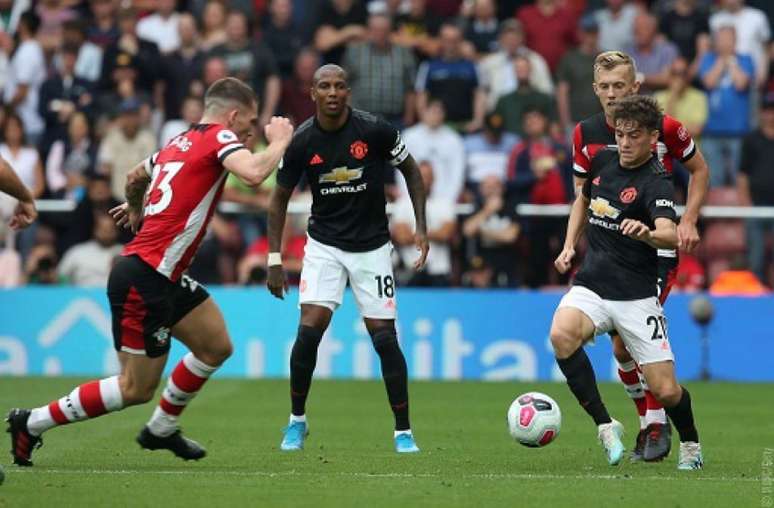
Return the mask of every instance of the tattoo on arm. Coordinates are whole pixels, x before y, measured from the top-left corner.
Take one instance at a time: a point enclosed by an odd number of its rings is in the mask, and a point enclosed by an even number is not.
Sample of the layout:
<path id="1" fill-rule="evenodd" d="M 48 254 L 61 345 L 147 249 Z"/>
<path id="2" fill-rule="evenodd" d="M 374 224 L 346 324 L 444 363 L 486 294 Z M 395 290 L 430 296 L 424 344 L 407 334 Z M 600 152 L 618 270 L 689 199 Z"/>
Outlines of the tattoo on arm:
<path id="1" fill-rule="evenodd" d="M 142 210 L 145 193 L 150 182 L 150 178 L 144 170 L 142 166 L 137 166 L 128 174 L 125 190 L 126 199 L 129 206 L 136 210 Z"/>
<path id="2" fill-rule="evenodd" d="M 280 185 L 276 185 L 271 195 L 268 212 L 268 230 L 269 252 L 281 252 L 282 234 L 285 226 L 288 203 L 293 191 L 292 189 L 288 189 Z"/>
<path id="3" fill-rule="evenodd" d="M 425 214 L 426 194 L 426 190 L 418 166 L 413 158 L 410 154 L 398 167 L 404 176 L 412 203 L 415 215 L 416 227 L 417 232 L 426 232 L 426 218 Z"/>

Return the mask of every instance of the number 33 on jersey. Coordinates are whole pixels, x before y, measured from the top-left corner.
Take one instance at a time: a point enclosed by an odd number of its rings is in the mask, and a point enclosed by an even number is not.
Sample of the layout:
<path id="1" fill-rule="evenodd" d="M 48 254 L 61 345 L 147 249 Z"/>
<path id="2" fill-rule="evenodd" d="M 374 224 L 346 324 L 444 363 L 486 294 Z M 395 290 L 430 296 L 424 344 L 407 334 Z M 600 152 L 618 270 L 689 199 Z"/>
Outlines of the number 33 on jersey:
<path id="1" fill-rule="evenodd" d="M 231 154 L 246 148 L 233 132 L 218 124 L 197 124 L 176 137 L 163 148 L 144 162 L 145 168 L 151 179 L 145 199 L 143 223 L 138 235 L 124 248 L 124 255 L 135 254 L 171 280 L 176 281 L 188 267 L 203 237 L 221 194 L 227 174 L 222 162 Z"/>

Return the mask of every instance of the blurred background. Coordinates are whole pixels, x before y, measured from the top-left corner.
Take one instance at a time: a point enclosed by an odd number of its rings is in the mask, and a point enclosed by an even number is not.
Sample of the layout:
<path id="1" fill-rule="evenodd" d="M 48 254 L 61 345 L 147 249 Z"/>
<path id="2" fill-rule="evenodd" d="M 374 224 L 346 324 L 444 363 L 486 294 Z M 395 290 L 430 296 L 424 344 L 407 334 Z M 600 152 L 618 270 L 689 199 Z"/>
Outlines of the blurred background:
<path id="1" fill-rule="evenodd" d="M 405 290 L 403 332 L 418 348 L 412 360 L 427 376 L 483 377 L 487 367 L 503 366 L 504 354 L 525 362 L 514 342 L 528 341 L 539 368 L 507 371 L 502 376 L 553 377 L 550 348 L 545 341 L 553 308 L 568 280 L 553 269 L 553 260 L 560 250 L 572 191 L 571 133 L 575 123 L 601 110 L 591 87 L 593 58 L 602 50 L 624 50 L 635 58 L 645 93 L 654 94 L 666 112 L 681 121 L 698 143 L 711 169 L 711 187 L 700 227 L 702 242 L 695 253 L 682 253 L 670 318 L 693 355 L 687 375 L 699 376 L 701 329 L 737 350 L 750 340 L 753 362 L 766 358 L 761 348 L 774 348 L 771 326 L 756 326 L 765 315 L 774 316 L 774 300 L 766 296 L 774 283 L 774 45 L 770 40 L 774 2 L 766 0 L 187 0 L 0 0 L 0 151 L 40 202 L 40 221 L 16 235 L 5 226 L 14 201 L 0 196 L 0 287 L 17 289 L 0 291 L 0 373 L 94 373 L 94 368 L 69 369 L 68 362 L 45 352 L 64 335 L 95 337 L 110 364 L 110 330 L 104 288 L 112 263 L 129 237 L 115 228 L 105 211 L 122 201 L 126 172 L 201 116 L 203 91 L 218 78 L 235 75 L 252 85 L 260 98 L 260 125 L 276 114 L 288 116 L 297 126 L 315 112 L 309 94 L 313 72 L 321 63 L 335 62 L 349 71 L 353 106 L 379 114 L 401 130 L 429 188 L 428 224 L 433 241 L 426 271 L 411 272 L 413 219 L 402 179 L 386 166 L 396 277 L 401 288 L 430 287 L 434 290 Z M 267 367 L 258 373 L 282 375 L 283 345 L 274 352 L 262 342 L 250 350 L 250 336 L 291 338 L 297 321 L 295 305 L 269 301 L 266 293 L 237 291 L 236 286 L 262 286 L 266 275 L 266 209 L 274 180 L 253 189 L 230 177 L 220 206 L 190 273 L 203 284 L 229 287 L 214 291 L 249 359 Z M 282 255 L 292 283 L 298 283 L 310 197 L 301 185 L 293 199 Z M 332 360 L 331 375 L 357 375 L 358 341 L 367 339 L 349 301 L 334 332 L 345 338 L 346 369 Z M 692 292 L 747 297 L 715 299 L 717 320 L 704 329 L 691 320 L 688 307 Z M 734 58 L 751 79 L 740 90 L 729 76 L 706 78 L 719 58 Z M 496 345 L 501 336 L 513 338 L 498 350 L 466 345 L 466 332 Z M 679 202 L 683 203 L 689 175 L 678 163 L 674 177 Z M 254 324 L 255 305 L 260 312 L 278 312 L 282 322 Z M 260 127 L 254 139 L 256 151 L 263 145 Z M 255 373 L 246 362 L 234 374 Z M 437 353 L 455 350 L 460 362 Z M 740 326 L 740 309 L 753 314 Z M 598 355 L 606 373 L 610 356 Z M 761 366 L 760 380 L 774 376 Z M 472 288 L 470 292 L 438 288 Z M 62 288 L 47 293 L 41 286 Z"/>

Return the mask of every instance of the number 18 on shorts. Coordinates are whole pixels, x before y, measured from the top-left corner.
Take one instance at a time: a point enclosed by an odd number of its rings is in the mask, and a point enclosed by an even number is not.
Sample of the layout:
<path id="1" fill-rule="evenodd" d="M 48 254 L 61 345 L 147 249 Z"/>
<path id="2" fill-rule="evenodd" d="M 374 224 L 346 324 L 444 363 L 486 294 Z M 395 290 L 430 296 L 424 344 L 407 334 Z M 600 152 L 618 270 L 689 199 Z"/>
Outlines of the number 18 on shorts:
<path id="1" fill-rule="evenodd" d="M 392 246 L 389 242 L 374 250 L 365 252 L 349 252 L 322 243 L 308 237 L 306 245 L 300 284 L 300 304 L 312 304 L 324 306 L 334 311 L 342 302 L 348 279 L 361 315 L 366 318 L 383 319 L 396 319 L 396 291 L 391 258 Z"/>

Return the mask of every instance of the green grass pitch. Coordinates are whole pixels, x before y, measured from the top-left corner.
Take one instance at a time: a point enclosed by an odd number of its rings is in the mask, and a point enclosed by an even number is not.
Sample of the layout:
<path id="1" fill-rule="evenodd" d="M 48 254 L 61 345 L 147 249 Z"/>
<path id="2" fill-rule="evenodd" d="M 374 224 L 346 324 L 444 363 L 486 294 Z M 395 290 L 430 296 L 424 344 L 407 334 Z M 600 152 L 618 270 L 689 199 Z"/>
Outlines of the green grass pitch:
<path id="1" fill-rule="evenodd" d="M 311 434 L 302 453 L 283 453 L 277 450 L 288 412 L 287 381 L 212 380 L 182 416 L 183 431 L 207 447 L 209 455 L 200 462 L 183 462 L 165 451 L 150 452 L 139 449 L 133 439 L 153 409 L 151 403 L 92 421 L 52 430 L 44 436 L 45 445 L 34 454 L 34 468 L 11 467 L 9 454 L 3 457 L 6 481 L 0 488 L 0 507 L 87 506 L 257 506 L 363 507 L 538 506 L 598 506 L 727 507 L 766 506 L 772 497 L 774 426 L 771 385 L 689 383 L 704 451 L 706 469 L 698 472 L 676 471 L 676 437 L 672 455 L 664 463 L 607 466 L 593 425 L 563 384 L 415 382 L 411 384 L 412 425 L 422 453 L 414 456 L 398 456 L 392 449 L 392 419 L 381 382 L 318 381 L 313 385 L 308 408 Z M 544 449 L 528 449 L 512 441 L 505 430 L 505 412 L 513 397 L 530 390 L 544 391 L 560 402 L 564 424 L 557 440 Z M 0 408 L 39 405 L 68 392 L 81 380 L 62 378 L 0 378 Z M 610 412 L 627 426 L 626 445 L 631 446 L 638 426 L 633 407 L 621 387 L 611 384 L 601 387 Z"/>

